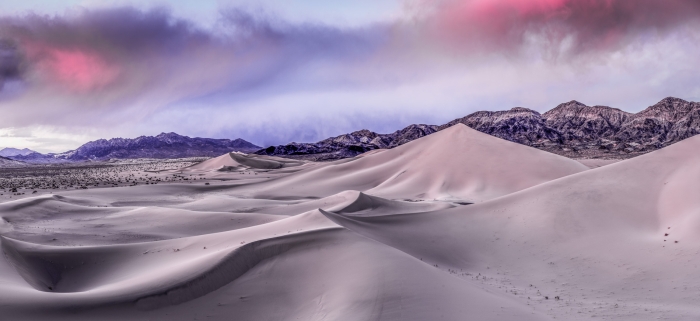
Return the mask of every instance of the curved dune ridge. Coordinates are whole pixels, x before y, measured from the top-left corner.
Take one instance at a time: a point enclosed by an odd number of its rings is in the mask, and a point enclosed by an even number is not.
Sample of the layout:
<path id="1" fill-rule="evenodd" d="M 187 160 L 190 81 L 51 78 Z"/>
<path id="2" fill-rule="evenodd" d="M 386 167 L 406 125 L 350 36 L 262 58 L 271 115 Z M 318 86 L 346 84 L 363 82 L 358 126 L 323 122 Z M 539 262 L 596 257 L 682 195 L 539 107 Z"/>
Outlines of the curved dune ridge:
<path id="1" fill-rule="evenodd" d="M 298 163 L 276 167 L 274 158 L 228 154 L 182 170 L 201 179 L 157 185 L 62 191 L 0 203 L 0 319 L 21 320 L 273 320 L 586 320 L 602 318 L 617 320 L 693 320 L 700 317 L 695 299 L 700 292 L 700 239 L 697 232 L 700 226 L 700 136 L 640 157 L 589 169 L 578 162 L 478 133 L 459 125 L 390 150 L 373 151 L 349 160 L 326 163 Z M 245 170 L 219 171 L 223 166 L 239 166 Z"/>
<path id="2" fill-rule="evenodd" d="M 338 228 L 335 224 L 325 219 L 316 211 L 288 218 L 283 222 L 257 225 L 251 228 L 159 241 L 126 244 L 91 246 L 59 246 L 41 245 L 2 237 L 2 245 L 5 256 L 32 288 L 44 292 L 81 293 L 75 299 L 100 302 L 127 301 L 160 295 L 175 288 L 180 289 L 186 284 L 194 284 L 192 291 L 203 292 L 202 288 L 216 289 L 211 285 L 203 285 L 192 280 L 205 278 L 214 271 L 220 274 L 222 267 L 232 273 L 232 269 L 241 269 L 230 265 L 242 264 L 250 266 L 252 260 L 248 254 L 241 256 L 242 248 L 251 243 L 257 250 L 261 240 L 273 240 L 314 231 Z M 232 280 L 217 283 L 219 288 Z"/>

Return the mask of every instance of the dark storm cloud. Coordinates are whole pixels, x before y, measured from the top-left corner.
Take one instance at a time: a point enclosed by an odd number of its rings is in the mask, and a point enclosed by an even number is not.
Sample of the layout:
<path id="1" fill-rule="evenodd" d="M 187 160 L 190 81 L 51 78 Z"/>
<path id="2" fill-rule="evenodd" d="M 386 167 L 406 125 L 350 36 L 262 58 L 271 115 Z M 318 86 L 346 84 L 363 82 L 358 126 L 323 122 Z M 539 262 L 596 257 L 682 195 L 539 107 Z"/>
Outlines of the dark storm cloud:
<path id="1" fill-rule="evenodd" d="M 159 8 L 144 12 L 133 8 L 125 7 L 105 10 L 84 10 L 80 12 L 62 16 L 47 16 L 34 14 L 18 17 L 6 17 L 0 20 L 0 25 L 4 34 L 23 42 L 41 43 L 47 46 L 69 48 L 78 48 L 87 47 L 107 54 L 120 55 L 136 55 L 146 53 L 164 54 L 171 50 L 176 52 L 189 45 L 204 44 L 211 40 L 209 35 L 194 28 L 190 22 L 172 17 L 167 9 Z"/>
<path id="2" fill-rule="evenodd" d="M 20 77 L 22 69 L 22 65 L 23 59 L 16 45 L 10 40 L 4 39 L 0 39 L 0 90 L 2 90 L 5 81 L 9 79 L 16 79 Z"/>

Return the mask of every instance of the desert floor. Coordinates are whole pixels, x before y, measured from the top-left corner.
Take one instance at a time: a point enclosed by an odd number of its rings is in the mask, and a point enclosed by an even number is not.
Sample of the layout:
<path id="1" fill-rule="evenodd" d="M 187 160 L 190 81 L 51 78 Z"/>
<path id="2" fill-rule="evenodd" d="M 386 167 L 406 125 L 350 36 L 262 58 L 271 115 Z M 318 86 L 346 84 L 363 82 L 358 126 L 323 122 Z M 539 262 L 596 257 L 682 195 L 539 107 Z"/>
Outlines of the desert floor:
<path id="1" fill-rule="evenodd" d="M 187 160 L 2 170 L 0 177 L 0 300 L 0 320 L 575 320 L 700 320 L 700 255 L 700 137 L 691 138 L 655 152 L 624 161 L 572 160 L 479 133 L 461 124 L 390 150 L 376 150 L 351 159 L 322 163 L 232 153 L 201 162 Z"/>

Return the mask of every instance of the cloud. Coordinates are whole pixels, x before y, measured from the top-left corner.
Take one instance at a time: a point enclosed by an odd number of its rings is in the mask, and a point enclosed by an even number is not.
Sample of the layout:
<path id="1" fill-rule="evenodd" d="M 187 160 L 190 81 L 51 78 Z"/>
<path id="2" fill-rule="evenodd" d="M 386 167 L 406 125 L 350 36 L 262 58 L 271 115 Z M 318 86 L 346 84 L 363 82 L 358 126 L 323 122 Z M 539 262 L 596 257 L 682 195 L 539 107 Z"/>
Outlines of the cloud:
<path id="1" fill-rule="evenodd" d="M 0 129 L 0 137 L 5 138 L 29 138 L 33 137 L 32 132 L 32 131 L 27 128 L 15 128 L 9 127 L 11 128 L 4 128 Z"/>
<path id="2" fill-rule="evenodd" d="M 173 18 L 165 9 L 159 9 L 143 12 L 130 8 L 84 11 L 71 15 L 50 17 L 33 14 L 21 17 L 7 17 L 0 19 L 0 38 L 15 45 L 14 58 L 8 61 L 23 61 L 25 69 L 21 76 L 14 72 L 30 89 L 24 94 L 27 104 L 52 114 L 33 97 L 60 96 L 55 107 L 58 111 L 67 112 L 88 109 L 118 108 L 135 102 L 145 93 L 156 91 L 163 85 L 173 84 L 168 75 L 177 79 L 188 76 L 181 64 L 190 60 L 203 62 L 202 50 L 214 45 L 209 35 L 195 30 L 186 21 Z M 63 99 L 64 106 L 59 105 Z"/>
<path id="3" fill-rule="evenodd" d="M 99 132 L 93 130 L 90 132 L 85 132 L 78 130 L 74 130 L 70 133 L 67 133 L 65 128 L 58 128 L 50 126 L 33 126 L 18 128 L 10 127 L 0 129 L 0 149 L 5 147 L 28 148 L 42 153 L 53 152 L 62 152 L 73 149 L 87 141 L 100 138 Z"/>
<path id="4" fill-rule="evenodd" d="M 443 1 L 419 2 L 418 7 L 423 11 L 433 12 L 425 21 L 426 32 L 449 46 L 462 49 L 519 50 L 525 45 L 532 44 L 539 46 L 547 53 L 570 55 L 576 55 L 593 51 L 602 52 L 615 51 L 635 41 L 663 35 L 668 32 L 690 24 L 696 24 L 700 19 L 700 2 L 692 0 L 669 0 L 665 1 L 647 0 L 626 1 L 622 0 L 447 0 Z"/>
<path id="5" fill-rule="evenodd" d="M 116 110 L 116 115 L 128 109 L 137 115 L 135 121 L 175 101 L 215 93 L 244 93 L 266 86 L 297 87 L 304 84 L 284 79 L 312 65 L 327 64 L 343 65 L 366 59 L 383 43 L 380 31 L 348 30 L 313 24 L 290 24 L 263 13 L 254 14 L 236 9 L 223 10 L 216 32 L 200 30 L 186 20 L 173 17 L 167 9 L 160 8 L 144 11 L 128 8 L 85 10 L 65 16 L 41 16 L 7 17 L 0 19 L 0 38 L 16 46 L 2 51 L 2 76 L 20 78 L 28 88 L 24 95 L 11 103 L 24 106 L 26 112 L 9 115 L 4 125 L 28 124 L 33 122 L 58 121 L 80 125 Z M 19 74 L 19 61 L 26 62 L 26 71 Z M 47 96 L 52 96 L 49 109 Z"/>
<path id="6" fill-rule="evenodd" d="M 306 22 L 292 22 L 263 9 L 222 8 L 212 30 L 202 28 L 162 7 L 142 11 L 131 7 L 74 10 L 64 15 L 49 16 L 36 14 L 0 17 L 0 127 L 53 126 L 65 131 L 104 132 L 103 137 L 155 134 L 164 130 L 196 135 L 251 135 L 248 140 L 268 144 L 294 140 L 313 141 L 338 132 L 369 127 L 387 132 L 412 122 L 436 122 L 484 108 L 503 109 L 515 104 L 536 103 L 550 108 L 561 100 L 611 98 L 610 86 L 623 86 L 627 93 L 642 89 L 656 99 L 678 92 L 700 93 L 694 70 L 700 62 L 696 56 L 700 2 L 689 0 L 476 0 L 409 1 L 401 19 L 352 27 Z"/>
<path id="7" fill-rule="evenodd" d="M 18 51 L 18 49 L 12 41 L 5 39 L 0 39 L 0 90 L 4 88 L 5 81 L 19 78 L 22 72 L 22 58 Z"/>

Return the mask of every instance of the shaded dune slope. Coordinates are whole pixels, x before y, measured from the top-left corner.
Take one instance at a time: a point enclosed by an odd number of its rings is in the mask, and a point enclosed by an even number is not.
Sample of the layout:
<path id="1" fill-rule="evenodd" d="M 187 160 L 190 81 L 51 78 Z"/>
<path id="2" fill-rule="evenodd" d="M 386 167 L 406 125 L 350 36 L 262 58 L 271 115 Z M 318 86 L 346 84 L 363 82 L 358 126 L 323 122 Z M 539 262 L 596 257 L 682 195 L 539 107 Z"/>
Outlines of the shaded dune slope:
<path id="1" fill-rule="evenodd" d="M 89 301 L 103 299 L 108 302 L 151 296 L 191 283 L 199 276 L 221 270 L 223 263 L 226 270 L 239 269 L 230 265 L 242 262 L 258 262 L 253 257 L 270 255 L 256 252 L 262 245 L 258 241 L 290 236 L 318 230 L 339 228 L 315 211 L 289 218 L 282 222 L 259 225 L 244 229 L 169 240 L 129 244 L 73 247 L 42 245 L 2 237 L 3 252 L 22 277 L 36 290 L 46 292 L 79 293 L 91 295 L 76 298 Z M 196 283 L 195 287 L 212 288 Z M 253 255 L 250 249 L 239 249 L 253 246 Z"/>

